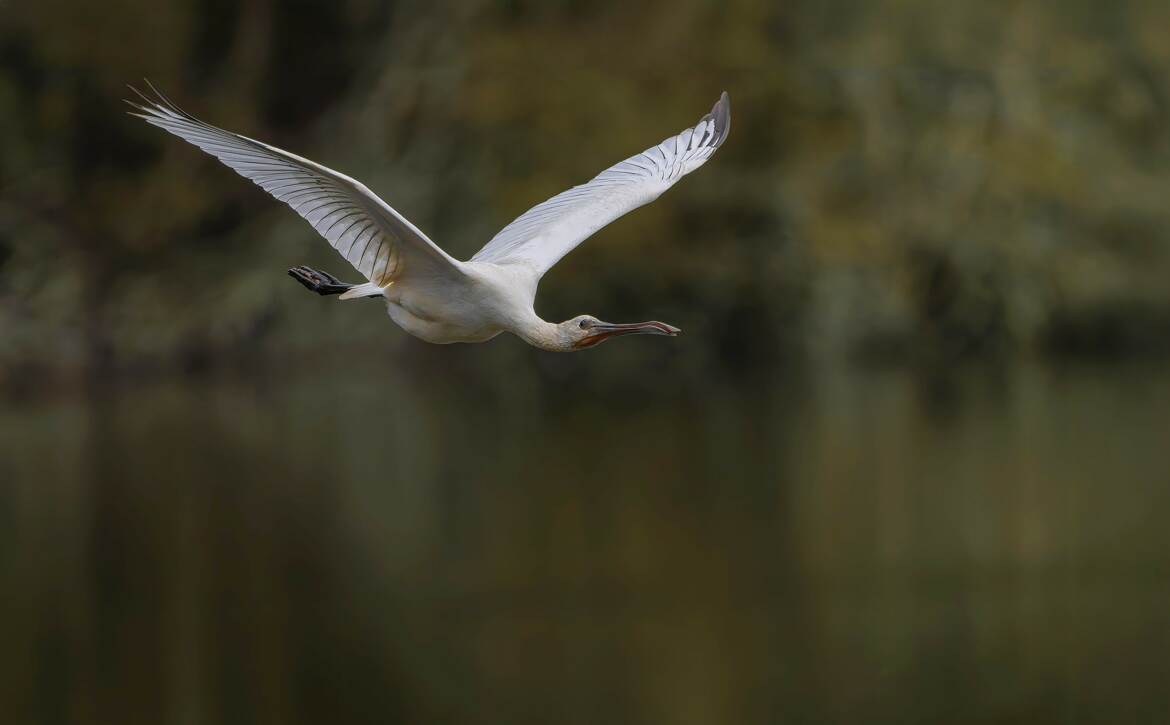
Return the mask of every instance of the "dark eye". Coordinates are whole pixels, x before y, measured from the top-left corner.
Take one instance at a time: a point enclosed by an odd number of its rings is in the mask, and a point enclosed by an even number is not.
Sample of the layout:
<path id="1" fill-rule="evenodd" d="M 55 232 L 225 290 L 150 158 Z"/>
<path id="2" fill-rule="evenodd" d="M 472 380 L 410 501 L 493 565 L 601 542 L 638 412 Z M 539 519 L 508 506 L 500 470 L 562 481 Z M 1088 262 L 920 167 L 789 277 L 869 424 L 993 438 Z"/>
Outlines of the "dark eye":
<path id="1" fill-rule="evenodd" d="M 591 324 L 589 320 L 588 319 L 584 319 L 579 322 L 579 327 L 582 329 L 587 329 L 590 325 Z"/>

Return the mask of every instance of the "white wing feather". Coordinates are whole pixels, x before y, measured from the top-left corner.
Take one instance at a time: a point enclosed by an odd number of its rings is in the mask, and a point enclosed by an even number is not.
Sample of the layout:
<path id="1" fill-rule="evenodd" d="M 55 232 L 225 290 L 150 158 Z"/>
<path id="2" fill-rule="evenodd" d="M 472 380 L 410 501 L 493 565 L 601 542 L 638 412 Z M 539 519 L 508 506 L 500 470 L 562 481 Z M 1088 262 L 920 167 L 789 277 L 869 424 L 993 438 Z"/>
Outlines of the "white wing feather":
<path id="1" fill-rule="evenodd" d="M 449 256 L 412 224 L 358 181 L 314 162 L 256 140 L 212 126 L 183 111 L 151 86 L 159 98 L 151 99 L 139 93 L 146 105 L 130 104 L 142 112 L 133 114 L 201 148 L 296 211 L 349 262 L 373 284 L 383 287 L 404 273 L 434 276 L 461 275 L 460 263 Z"/>
<path id="2" fill-rule="evenodd" d="M 727 138 L 730 124 L 730 103 L 725 91 L 711 111 L 695 125 L 651 148 L 611 167 L 587 183 L 572 188 L 530 209 L 503 229 L 470 260 L 499 264 L 527 264 L 540 276 L 592 234 L 627 213 L 656 199 L 683 176 L 701 166 Z"/>

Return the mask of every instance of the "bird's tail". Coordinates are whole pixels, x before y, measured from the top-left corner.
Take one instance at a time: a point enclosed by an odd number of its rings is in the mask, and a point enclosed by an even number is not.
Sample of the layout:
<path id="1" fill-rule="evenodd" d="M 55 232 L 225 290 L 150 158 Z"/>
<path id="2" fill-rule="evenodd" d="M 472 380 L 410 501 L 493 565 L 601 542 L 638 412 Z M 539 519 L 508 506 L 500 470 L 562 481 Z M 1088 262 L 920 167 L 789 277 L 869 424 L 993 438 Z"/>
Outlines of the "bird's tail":
<path id="1" fill-rule="evenodd" d="M 338 299 L 343 300 L 358 298 L 382 296 L 384 288 L 376 283 L 363 283 L 365 284 L 356 285 L 340 295 Z"/>

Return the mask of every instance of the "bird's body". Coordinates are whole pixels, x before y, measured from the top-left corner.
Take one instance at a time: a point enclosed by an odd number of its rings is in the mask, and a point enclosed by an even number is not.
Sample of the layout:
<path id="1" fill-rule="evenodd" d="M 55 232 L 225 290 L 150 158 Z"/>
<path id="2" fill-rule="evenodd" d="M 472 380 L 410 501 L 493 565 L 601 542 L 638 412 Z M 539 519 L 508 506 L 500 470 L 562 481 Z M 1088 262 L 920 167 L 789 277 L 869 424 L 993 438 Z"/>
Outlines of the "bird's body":
<path id="1" fill-rule="evenodd" d="M 680 330 L 661 322 L 616 325 L 585 315 L 557 324 L 546 322 L 535 313 L 534 300 L 541 276 L 557 261 L 600 228 L 633 209 L 655 199 L 680 178 L 702 164 L 721 145 L 729 129 L 729 101 L 725 92 L 712 110 L 697 125 L 610 168 L 587 183 L 572 188 L 529 210 L 502 230 L 469 261 L 454 260 L 391 207 L 354 179 L 286 151 L 206 124 L 178 108 L 161 94 L 146 105 L 133 104 L 142 118 L 202 148 L 297 211 L 369 281 L 355 286 L 302 266 L 288 272 L 303 285 L 320 294 L 339 294 L 341 298 L 384 297 L 391 319 L 407 333 L 431 343 L 482 342 L 509 331 L 535 347 L 551 351 L 574 351 L 591 347 L 611 337 L 630 334 L 676 335 Z"/>
<path id="2" fill-rule="evenodd" d="M 464 262 L 459 265 L 464 276 L 456 283 L 429 277 L 405 277 L 384 289 L 383 294 L 387 300 L 388 312 L 393 321 L 409 333 L 428 342 L 440 344 L 459 342 L 484 342 L 504 331 L 515 331 L 531 328 L 538 319 L 533 308 L 535 286 L 532 273 L 523 266 L 480 262 Z"/>

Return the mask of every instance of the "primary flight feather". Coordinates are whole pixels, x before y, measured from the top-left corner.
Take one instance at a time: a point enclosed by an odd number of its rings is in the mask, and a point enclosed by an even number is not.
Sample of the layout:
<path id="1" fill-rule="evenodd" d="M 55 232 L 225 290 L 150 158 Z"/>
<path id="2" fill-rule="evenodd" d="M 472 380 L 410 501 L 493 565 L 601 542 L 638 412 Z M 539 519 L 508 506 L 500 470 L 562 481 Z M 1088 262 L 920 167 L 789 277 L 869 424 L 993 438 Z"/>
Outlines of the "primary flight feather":
<path id="1" fill-rule="evenodd" d="M 585 314 L 558 324 L 543 321 L 533 309 L 536 290 L 541 277 L 560 259 L 598 230 L 627 213 L 654 200 L 684 176 L 702 165 L 727 138 L 730 125 L 730 102 L 727 94 L 694 126 L 611 167 L 588 182 L 572 188 L 528 210 L 503 229 L 466 263 L 453 259 L 410 222 L 360 182 L 317 163 L 256 140 L 212 126 L 187 113 L 151 86 L 155 98 L 137 92 L 143 103 L 131 103 L 139 117 L 201 148 L 293 209 L 314 227 L 367 281 L 360 284 L 346 284 L 331 275 L 301 266 L 288 272 L 304 286 L 322 295 L 338 294 L 343 299 L 384 296 L 390 317 L 408 333 L 432 343 L 481 342 L 507 331 L 546 351 L 574 351 L 591 347 L 611 337 L 632 334 L 677 335 L 679 330 L 660 321 L 612 325 Z"/>

